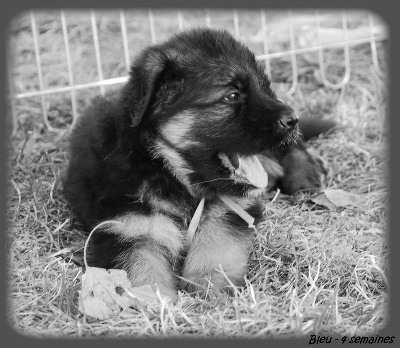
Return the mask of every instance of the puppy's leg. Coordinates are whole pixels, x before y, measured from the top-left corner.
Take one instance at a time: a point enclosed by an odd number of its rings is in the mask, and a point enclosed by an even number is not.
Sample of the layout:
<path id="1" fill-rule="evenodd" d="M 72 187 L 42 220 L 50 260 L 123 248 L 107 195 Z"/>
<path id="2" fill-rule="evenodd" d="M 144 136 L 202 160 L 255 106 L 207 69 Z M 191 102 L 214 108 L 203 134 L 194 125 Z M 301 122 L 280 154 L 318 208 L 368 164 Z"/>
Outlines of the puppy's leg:
<path id="1" fill-rule="evenodd" d="M 184 281 L 183 285 L 189 293 L 196 291 L 204 293 L 210 281 L 217 290 L 229 290 L 229 283 L 224 275 L 216 270 L 221 268 L 229 279 L 236 285 L 240 285 L 243 281 L 247 270 L 252 238 L 252 230 L 244 226 L 240 221 L 241 227 L 231 221 L 232 214 L 227 214 L 218 217 L 214 216 L 208 216 L 201 224 L 196 232 L 193 242 L 188 251 L 183 270 L 183 277 L 189 281 Z"/>
<path id="2" fill-rule="evenodd" d="M 279 164 L 283 167 L 285 175 L 280 179 L 280 184 L 283 193 L 292 194 L 302 190 L 314 192 L 323 189 L 323 182 L 324 178 L 327 174 L 327 169 L 326 162 L 319 156 L 310 152 L 304 145 L 299 145 L 298 147 L 294 147 L 289 155 L 279 160 Z"/>
<path id="3" fill-rule="evenodd" d="M 182 245 L 182 235 L 177 226 L 166 216 L 159 214 L 149 216 L 137 215 L 133 214 L 117 218 L 117 223 L 111 223 L 93 233 L 89 242 L 88 251 L 88 264 L 95 267 L 123 269 L 127 271 L 129 279 L 134 287 L 145 285 L 152 285 L 156 284 L 162 294 L 172 298 L 177 298 L 176 285 L 176 278 L 173 272 L 173 264 L 179 256 Z"/>
<path id="4" fill-rule="evenodd" d="M 177 297 L 176 286 L 176 278 L 172 271 L 173 263 L 173 256 L 169 250 L 153 241 L 148 240 L 139 247 L 136 246 L 126 251 L 119 256 L 119 261 L 122 268 L 127 270 L 128 276 L 133 286 L 135 287 L 148 284 L 155 284 L 159 288 L 161 293 L 169 297 L 174 299 Z"/>

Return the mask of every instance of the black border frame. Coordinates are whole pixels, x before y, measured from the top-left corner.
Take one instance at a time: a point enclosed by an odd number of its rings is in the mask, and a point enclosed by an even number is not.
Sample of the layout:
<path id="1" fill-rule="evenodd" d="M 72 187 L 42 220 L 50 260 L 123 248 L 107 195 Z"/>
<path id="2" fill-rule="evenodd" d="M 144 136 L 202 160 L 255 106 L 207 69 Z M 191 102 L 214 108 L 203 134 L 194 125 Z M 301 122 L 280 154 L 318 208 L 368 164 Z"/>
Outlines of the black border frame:
<path id="1" fill-rule="evenodd" d="M 49 345 L 60 345 L 80 344 L 101 346 L 111 344 L 115 339 L 69 339 L 65 338 L 55 339 L 38 339 L 20 335 L 11 327 L 7 318 L 7 299 L 8 295 L 6 279 L 7 257 L 6 243 L 7 231 L 5 217 L 7 193 L 5 184 L 7 179 L 7 141 L 9 137 L 4 124 L 7 112 L 7 72 L 6 61 L 7 31 L 8 25 L 17 14 L 28 10 L 53 9 L 80 9 L 99 8 L 105 9 L 118 8 L 167 8 L 252 9 L 256 8 L 277 9 L 290 8 L 294 10 L 311 8 L 320 9 L 370 10 L 385 20 L 389 30 L 390 40 L 388 56 L 390 57 L 388 82 L 389 94 L 389 159 L 390 163 L 389 184 L 390 189 L 389 200 L 389 243 L 391 247 L 390 258 L 390 312 L 390 319 L 389 324 L 380 336 L 395 336 L 394 342 L 398 341 L 400 337 L 396 337 L 396 331 L 398 319 L 399 299 L 396 295 L 398 288 L 398 281 L 393 271 L 400 255 L 396 251 L 399 237 L 396 228 L 399 224 L 399 215 L 395 210 L 400 204 L 397 178 L 399 177 L 398 165 L 395 161 L 395 152 L 398 147 L 399 137 L 395 132 L 400 131 L 399 124 L 399 103 L 395 96 L 398 74 L 398 48 L 395 44 L 400 22 L 395 2 L 386 1 L 358 0 L 334 0 L 329 1 L 305 0 L 301 1 L 289 0 L 282 0 L 274 2 L 263 0 L 247 0 L 243 3 L 236 0 L 222 0 L 216 1 L 204 0 L 200 2 L 190 2 L 182 0 L 170 0 L 166 2 L 159 0 L 115 0 L 111 1 L 71 0 L 62 3 L 48 0 L 38 0 L 31 2 L 24 0 L 14 0 L 6 5 L 3 1 L 0 6 L 0 25 L 1 29 L 0 44 L 2 50 L 0 76 L 0 95 L 4 96 L 1 100 L 3 127 L 0 127 L 0 157 L 3 161 L 3 165 L 0 171 L 0 201 L 0 210 L 3 214 L 0 224 L 1 230 L 1 243 L 3 247 L 3 259 L 0 265 L 0 272 L 3 283 L 0 289 L 0 313 L 2 313 L 0 324 L 2 340 L 7 346 L 14 345 L 36 345 L 43 347 Z M 160 345 L 176 346 L 188 344 L 192 345 L 215 344 L 219 346 L 224 344 L 241 346 L 246 344 L 263 347 L 271 344 L 276 345 L 308 345 L 308 340 L 303 339 L 293 340 L 278 340 L 252 339 L 250 343 L 245 339 L 225 340 L 196 338 L 192 340 L 186 339 L 118 339 L 118 344 L 124 344 L 145 346 Z M 332 344 L 341 344 L 340 340 Z"/>

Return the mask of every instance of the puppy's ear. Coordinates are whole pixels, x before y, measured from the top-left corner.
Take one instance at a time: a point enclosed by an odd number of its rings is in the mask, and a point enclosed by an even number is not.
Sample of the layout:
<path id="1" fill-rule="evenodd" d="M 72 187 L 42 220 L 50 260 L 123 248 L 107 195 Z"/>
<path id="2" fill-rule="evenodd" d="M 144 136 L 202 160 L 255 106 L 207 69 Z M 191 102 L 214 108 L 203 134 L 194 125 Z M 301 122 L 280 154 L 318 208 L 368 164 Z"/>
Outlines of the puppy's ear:
<path id="1" fill-rule="evenodd" d="M 173 64 L 169 58 L 159 50 L 150 47 L 132 66 L 128 83 L 125 87 L 123 97 L 125 101 L 125 106 L 128 110 L 131 120 L 131 126 L 134 127 L 138 126 L 154 104 L 154 100 L 158 90 L 165 85 L 165 81 L 170 79 L 174 74 Z"/>

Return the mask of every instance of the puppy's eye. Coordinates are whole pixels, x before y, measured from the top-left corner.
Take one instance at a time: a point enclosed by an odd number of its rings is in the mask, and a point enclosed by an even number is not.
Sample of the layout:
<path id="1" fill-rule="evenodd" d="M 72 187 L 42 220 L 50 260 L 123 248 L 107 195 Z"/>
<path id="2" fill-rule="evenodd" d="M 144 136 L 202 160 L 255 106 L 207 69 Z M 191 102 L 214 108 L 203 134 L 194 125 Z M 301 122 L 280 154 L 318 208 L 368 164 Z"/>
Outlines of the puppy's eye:
<path id="1" fill-rule="evenodd" d="M 224 100 L 229 101 L 238 101 L 240 98 L 240 94 L 237 92 L 233 92 L 231 93 L 225 97 L 224 96 Z"/>

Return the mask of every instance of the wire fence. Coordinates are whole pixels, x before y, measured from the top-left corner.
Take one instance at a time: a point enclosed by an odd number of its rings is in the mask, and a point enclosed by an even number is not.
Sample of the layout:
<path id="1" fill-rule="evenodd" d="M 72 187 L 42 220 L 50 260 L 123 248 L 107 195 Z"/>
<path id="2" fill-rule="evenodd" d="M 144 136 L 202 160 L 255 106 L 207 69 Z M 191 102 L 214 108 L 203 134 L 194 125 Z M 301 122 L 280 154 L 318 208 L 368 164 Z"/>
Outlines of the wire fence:
<path id="1" fill-rule="evenodd" d="M 191 22 L 187 17 L 190 12 L 177 10 L 174 14 L 169 13 L 169 18 L 161 17 L 162 21 L 176 22 L 176 30 L 171 30 L 165 33 L 160 31 L 160 16 L 153 11 L 141 12 L 141 27 L 146 20 L 148 29 L 140 41 L 142 45 L 158 43 L 167 36 L 194 26 L 203 26 L 225 28 L 224 24 L 229 20 L 230 24 L 227 29 L 238 39 L 253 46 L 257 43 L 256 58 L 264 62 L 266 71 L 274 80 L 274 70 L 271 63 L 277 59 L 285 59 L 290 66 L 291 75 L 286 79 L 289 83 L 286 93 L 291 96 L 299 87 L 299 56 L 316 53 L 320 81 L 324 86 L 334 89 L 341 89 L 348 84 L 351 75 L 350 48 L 359 45 L 369 45 L 372 64 L 377 76 L 384 78 L 386 66 L 379 59 L 378 44 L 388 39 L 386 28 L 379 18 L 368 12 L 357 13 L 347 12 L 324 13 L 314 12 L 306 15 L 290 11 L 277 14 L 262 10 L 257 12 L 245 13 L 235 10 L 218 17 L 212 11 L 204 10 L 201 24 Z M 71 124 L 75 121 L 79 114 L 78 101 L 81 91 L 98 88 L 103 95 L 107 87 L 122 84 L 127 81 L 127 73 L 132 59 L 137 53 L 139 49 L 131 37 L 135 33 L 128 27 L 127 11 L 121 10 L 116 13 L 118 18 L 113 24 L 122 42 L 122 51 L 114 52 L 123 58 L 123 67 L 119 67 L 120 76 L 108 77 L 104 72 L 106 64 L 103 60 L 103 55 L 114 53 L 105 51 L 99 33 L 99 29 L 108 14 L 91 11 L 86 14 L 87 27 L 91 34 L 94 51 L 95 70 L 90 81 L 82 82 L 76 81 L 74 72 L 77 62 L 71 51 L 71 39 L 73 26 L 69 25 L 71 14 L 67 11 L 60 11 L 51 15 L 33 12 L 24 15 L 14 27 L 15 32 L 23 30 L 31 35 L 36 68 L 37 84 L 27 89 L 23 82 L 30 77 L 24 77 L 24 69 L 18 70 L 17 50 L 11 44 L 9 55 L 9 93 L 14 133 L 17 128 L 17 122 L 19 115 L 16 105 L 17 101 L 39 98 L 41 111 L 46 128 L 51 131 L 59 131 L 49 120 L 47 98 L 52 95 L 69 93 L 72 117 Z M 49 65 L 42 62 L 42 47 L 49 43 L 43 42 L 44 33 L 43 24 L 50 23 L 56 23 L 62 36 L 58 43 L 64 47 L 67 78 L 58 82 L 46 83 L 44 68 Z M 343 51 L 344 73 L 333 80 L 326 73 L 324 52 L 331 49 L 339 49 Z M 48 18 L 38 23 L 37 16 Z M 247 27 L 251 25 L 253 31 L 249 35 Z M 358 17 L 356 26 L 353 18 Z M 326 25 L 330 20 L 334 25 Z"/>

